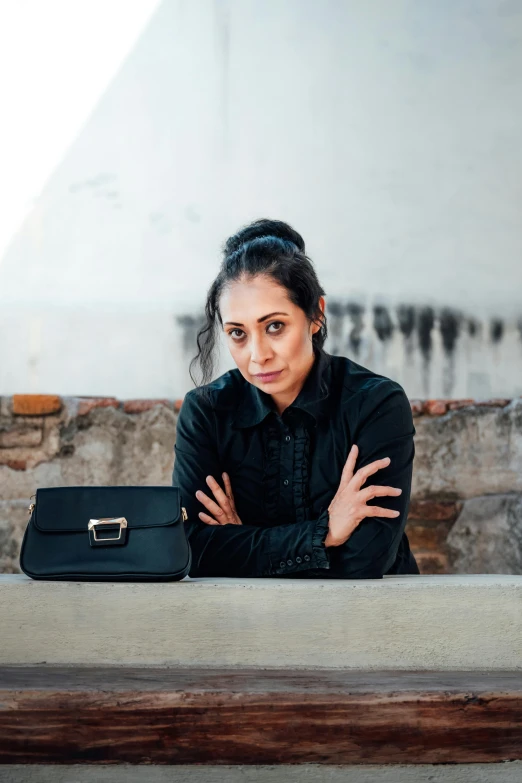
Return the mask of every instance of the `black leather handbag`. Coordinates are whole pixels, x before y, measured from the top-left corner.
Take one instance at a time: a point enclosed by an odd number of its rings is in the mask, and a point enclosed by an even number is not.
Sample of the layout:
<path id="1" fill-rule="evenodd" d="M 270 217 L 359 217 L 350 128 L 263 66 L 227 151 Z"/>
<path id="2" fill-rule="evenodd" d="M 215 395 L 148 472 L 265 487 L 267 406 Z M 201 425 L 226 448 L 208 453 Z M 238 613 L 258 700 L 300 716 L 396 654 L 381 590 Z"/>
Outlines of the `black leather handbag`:
<path id="1" fill-rule="evenodd" d="M 37 490 L 34 503 L 30 507 L 31 516 L 25 532 L 20 555 L 20 567 L 25 574 L 34 579 L 86 581 L 175 581 L 183 579 L 189 572 L 191 564 L 191 552 L 184 525 L 187 516 L 185 508 L 181 506 L 180 488 L 168 486 L 79 486 L 75 487 L 41 488 Z"/>

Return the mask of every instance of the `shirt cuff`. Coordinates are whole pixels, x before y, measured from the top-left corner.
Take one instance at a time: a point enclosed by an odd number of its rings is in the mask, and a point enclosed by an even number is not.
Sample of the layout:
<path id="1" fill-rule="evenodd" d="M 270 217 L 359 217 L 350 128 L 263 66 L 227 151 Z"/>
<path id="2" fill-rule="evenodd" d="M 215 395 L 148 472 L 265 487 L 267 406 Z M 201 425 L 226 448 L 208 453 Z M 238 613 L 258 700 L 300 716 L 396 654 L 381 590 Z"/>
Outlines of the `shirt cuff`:
<path id="1" fill-rule="evenodd" d="M 328 551 L 324 544 L 329 528 L 329 513 L 327 508 L 319 514 L 312 537 L 313 565 L 310 567 L 330 569 L 330 563 Z"/>

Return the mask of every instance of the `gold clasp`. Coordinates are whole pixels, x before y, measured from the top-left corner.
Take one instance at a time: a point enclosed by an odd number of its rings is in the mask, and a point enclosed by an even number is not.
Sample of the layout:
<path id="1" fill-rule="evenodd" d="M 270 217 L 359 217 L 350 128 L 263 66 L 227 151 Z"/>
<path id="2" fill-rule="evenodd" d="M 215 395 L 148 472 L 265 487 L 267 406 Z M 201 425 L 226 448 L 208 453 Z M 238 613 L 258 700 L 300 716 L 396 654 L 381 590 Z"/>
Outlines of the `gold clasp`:
<path id="1" fill-rule="evenodd" d="M 185 507 L 183 507 L 181 508 L 182 514 L 182 521 L 184 522 L 188 519 L 188 515 L 186 510 Z"/>
<path id="2" fill-rule="evenodd" d="M 118 518 L 109 518 L 91 519 L 88 524 L 88 530 L 92 531 L 94 540 L 95 542 L 118 541 L 121 539 L 123 529 L 127 528 L 127 521 L 123 516 Z M 119 533 L 117 537 L 99 539 L 96 534 L 96 528 L 100 525 L 112 525 L 114 526 L 119 525 Z"/>

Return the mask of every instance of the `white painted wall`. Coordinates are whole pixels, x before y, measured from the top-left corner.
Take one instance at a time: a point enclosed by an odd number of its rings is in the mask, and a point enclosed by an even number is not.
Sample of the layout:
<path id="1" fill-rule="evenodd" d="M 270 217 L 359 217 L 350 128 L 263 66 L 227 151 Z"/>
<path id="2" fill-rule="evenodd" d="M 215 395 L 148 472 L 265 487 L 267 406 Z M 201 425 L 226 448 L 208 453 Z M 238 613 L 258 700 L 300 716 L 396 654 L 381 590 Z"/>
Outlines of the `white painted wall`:
<path id="1" fill-rule="evenodd" d="M 144 3 L 126 42 L 135 41 L 119 69 L 107 58 L 105 90 L 92 106 L 95 89 L 84 80 L 62 92 L 60 105 L 83 96 L 86 118 L 81 128 L 70 122 L 54 166 L 18 231 L 12 231 L 0 263 L 0 393 L 40 391 L 128 396 L 182 395 L 191 385 L 187 371 L 190 355 L 184 353 L 175 315 L 198 312 L 219 265 L 219 247 L 242 223 L 264 215 L 291 221 L 304 236 L 327 295 L 395 305 L 401 302 L 457 307 L 485 322 L 494 313 L 506 319 L 505 339 L 495 348 L 486 338 L 469 346 L 463 338 L 457 349 L 454 396 L 522 394 L 522 344 L 515 324 L 522 311 L 522 234 L 519 227 L 522 204 L 522 3 L 497 0 L 324 0 L 320 4 L 309 0 L 165 0 L 158 6 Z M 435 344 L 429 388 L 421 381 L 420 359 L 408 368 L 401 339 L 384 350 L 369 330 L 361 361 L 404 382 L 409 396 L 442 394 L 443 358 Z M 42 98 L 28 134 L 15 112 L 9 126 L 11 155 L 24 159 L 42 123 L 59 131 L 64 117 Z M 60 18 L 40 14 L 38 31 L 53 51 L 68 40 L 62 61 L 66 70 L 74 51 Z M 20 103 L 31 103 L 30 79 L 17 83 L 13 68 L 10 90 Z M 7 204 L 18 176 L 15 166 L 0 181 L 1 204 Z M 93 68 L 101 91 L 95 39 L 79 59 Z M 91 4 L 74 4 L 83 24 Z M 39 66 L 28 47 L 24 54 L 37 74 Z M 233 365 L 225 352 L 219 371 Z"/>

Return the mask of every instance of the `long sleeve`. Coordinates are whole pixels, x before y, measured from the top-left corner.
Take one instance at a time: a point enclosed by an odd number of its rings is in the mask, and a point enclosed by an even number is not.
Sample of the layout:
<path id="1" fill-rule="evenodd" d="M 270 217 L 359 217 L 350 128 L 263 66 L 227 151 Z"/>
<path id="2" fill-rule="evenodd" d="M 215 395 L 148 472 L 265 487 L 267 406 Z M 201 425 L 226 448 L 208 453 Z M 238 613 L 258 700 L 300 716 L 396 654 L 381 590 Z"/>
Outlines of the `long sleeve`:
<path id="1" fill-rule="evenodd" d="M 414 455 L 415 451 L 413 438 L 415 434 L 410 403 L 402 387 L 393 381 L 380 381 L 375 388 L 364 393 L 352 438 L 360 450 L 355 470 L 388 456 L 392 462 L 385 468 L 381 468 L 368 479 L 362 488 L 372 485 L 390 486 L 402 489 L 402 495 L 377 497 L 369 501 L 366 505 L 374 505 L 399 511 L 400 515 L 396 518 L 380 517 L 368 517 L 363 520 L 344 544 L 330 550 L 331 574 L 341 571 L 344 578 L 381 578 L 394 563 L 406 524 L 409 509 Z"/>
<path id="2" fill-rule="evenodd" d="M 175 447 L 175 457 L 172 484 L 180 488 L 182 503 L 187 511 L 188 519 L 185 524 L 192 552 L 191 577 L 202 576 L 255 577 L 283 575 L 315 568 L 329 568 L 329 558 L 324 543 L 328 530 L 328 511 L 323 511 L 318 518 L 299 524 L 292 523 L 266 528 L 243 521 L 242 525 L 209 526 L 200 520 L 197 513 L 206 510 L 194 494 L 199 489 L 212 496 L 205 479 L 210 474 L 221 484 L 222 468 L 219 461 L 214 415 L 210 405 L 194 389 L 186 394 L 178 417 Z M 234 483 L 231 475 L 233 491 Z"/>

